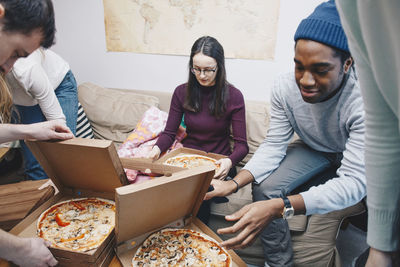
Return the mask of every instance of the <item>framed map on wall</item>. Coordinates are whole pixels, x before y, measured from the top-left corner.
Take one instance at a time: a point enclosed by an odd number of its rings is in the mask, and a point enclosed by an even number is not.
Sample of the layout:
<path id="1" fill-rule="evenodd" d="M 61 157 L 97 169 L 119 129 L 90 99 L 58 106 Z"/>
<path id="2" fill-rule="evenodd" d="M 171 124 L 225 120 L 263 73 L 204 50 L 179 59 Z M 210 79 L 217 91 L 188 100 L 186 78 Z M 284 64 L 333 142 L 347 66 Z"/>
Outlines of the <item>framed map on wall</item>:
<path id="1" fill-rule="evenodd" d="M 261 59 L 268 59 L 272 60 L 274 56 L 279 12 L 279 0 L 103 0 L 105 21 L 107 51 L 176 55 L 188 55 L 195 40 L 202 36 L 207 35 L 214 37 L 223 45 L 226 58 Z"/>

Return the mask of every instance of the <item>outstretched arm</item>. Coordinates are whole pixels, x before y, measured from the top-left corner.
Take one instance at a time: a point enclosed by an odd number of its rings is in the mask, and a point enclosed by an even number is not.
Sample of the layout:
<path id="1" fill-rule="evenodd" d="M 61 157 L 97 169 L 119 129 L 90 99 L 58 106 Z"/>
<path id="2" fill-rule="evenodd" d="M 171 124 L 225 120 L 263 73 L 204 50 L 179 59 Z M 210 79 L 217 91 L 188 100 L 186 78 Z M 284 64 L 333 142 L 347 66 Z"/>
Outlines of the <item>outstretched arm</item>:
<path id="1" fill-rule="evenodd" d="M 226 220 L 231 221 L 237 221 L 233 226 L 225 228 L 218 229 L 218 234 L 232 234 L 239 233 L 234 237 L 229 239 L 221 243 L 221 245 L 229 249 L 237 249 L 246 247 L 252 244 L 259 233 L 265 227 L 274 219 L 282 217 L 282 213 L 284 206 L 283 200 L 280 198 L 273 199 L 255 202 L 245 206 L 241 209 L 233 214 L 226 216 Z M 305 208 L 304 201 L 300 195 L 294 195 L 288 197 L 294 209 L 296 214 L 305 214 Z"/>
<path id="2" fill-rule="evenodd" d="M 161 153 L 167 150 L 173 143 L 175 139 L 177 131 L 181 122 L 183 114 L 184 114 L 183 103 L 184 100 L 182 94 L 183 89 L 181 85 L 175 89 L 175 90 L 171 100 L 170 109 L 168 115 L 168 117 L 164 131 L 162 132 L 155 145 L 157 146 Z M 156 159 L 160 155 L 153 151 L 150 158 Z"/>
<path id="3" fill-rule="evenodd" d="M 73 135 L 67 126 L 62 123 L 58 121 L 48 121 L 44 122 L 31 124 L 0 124 L 0 143 L 3 143 L 15 140 L 24 139 L 35 139 L 39 140 L 58 139 L 64 140 L 73 138 Z"/>
<path id="4" fill-rule="evenodd" d="M 254 181 L 254 178 L 252 174 L 247 170 L 241 170 L 234 178 L 233 177 L 234 181 L 230 180 L 225 180 L 227 181 L 216 179 L 211 180 L 211 184 L 214 188 L 214 190 L 206 193 L 204 200 L 208 200 L 214 197 L 221 196 L 227 196 L 233 193 L 238 189 Z"/>
<path id="5" fill-rule="evenodd" d="M 49 242 L 44 240 L 40 238 L 23 238 L 15 236 L 4 231 L 0 229 L 0 258 L 2 258 L 13 262 L 19 266 L 54 266 L 58 263 L 51 253 L 48 248 L 50 246 Z"/>

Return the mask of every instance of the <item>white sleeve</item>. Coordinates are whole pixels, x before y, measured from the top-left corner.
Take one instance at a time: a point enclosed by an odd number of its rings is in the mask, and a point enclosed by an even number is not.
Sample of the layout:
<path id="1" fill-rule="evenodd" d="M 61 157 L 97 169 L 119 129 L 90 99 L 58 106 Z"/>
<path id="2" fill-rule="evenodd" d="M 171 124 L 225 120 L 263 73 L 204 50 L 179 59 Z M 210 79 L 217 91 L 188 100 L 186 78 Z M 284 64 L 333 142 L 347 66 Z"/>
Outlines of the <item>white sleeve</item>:
<path id="1" fill-rule="evenodd" d="M 30 71 L 26 73 L 27 77 L 23 78 L 27 81 L 28 91 L 32 96 L 33 98 L 37 100 L 40 107 L 43 113 L 47 120 L 61 120 L 66 124 L 66 118 L 63 112 L 59 102 L 55 94 L 54 89 L 51 84 L 44 69 L 39 64 L 35 64 L 30 70 Z"/>

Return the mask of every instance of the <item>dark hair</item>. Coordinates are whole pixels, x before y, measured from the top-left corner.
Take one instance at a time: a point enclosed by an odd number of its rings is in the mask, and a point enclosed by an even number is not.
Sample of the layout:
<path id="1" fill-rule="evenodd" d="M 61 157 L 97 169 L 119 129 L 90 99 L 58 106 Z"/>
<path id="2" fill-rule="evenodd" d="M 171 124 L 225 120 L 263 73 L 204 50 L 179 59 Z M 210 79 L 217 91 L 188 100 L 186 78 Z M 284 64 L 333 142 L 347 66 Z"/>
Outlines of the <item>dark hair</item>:
<path id="1" fill-rule="evenodd" d="M 226 103 L 229 96 L 226 78 L 225 62 L 224 57 L 224 51 L 222 46 L 215 38 L 208 36 L 203 36 L 195 41 L 192 47 L 190 57 L 189 66 L 189 76 L 187 86 L 187 92 L 184 107 L 189 110 L 196 112 L 201 111 L 201 86 L 195 76 L 191 71 L 193 64 L 193 58 L 196 54 L 201 53 L 215 59 L 217 63 L 217 73 L 215 79 L 215 90 L 212 91 L 212 96 L 209 105 L 209 110 L 210 114 L 218 118 L 226 111 Z"/>
<path id="2" fill-rule="evenodd" d="M 333 56 L 335 57 L 339 57 L 342 64 L 344 64 L 347 59 L 352 58 L 351 54 L 350 53 L 350 52 L 345 51 L 338 49 L 334 47 L 331 47 L 333 50 L 334 51 Z"/>
<path id="3" fill-rule="evenodd" d="M 55 22 L 53 5 L 51 0 L 0 0 L 0 4 L 2 4 L 5 10 L 5 15 L 3 19 L 3 31 L 8 32 L 18 32 L 27 35 L 31 34 L 35 30 L 40 30 L 44 36 L 41 45 L 42 47 L 47 48 L 51 47 L 54 43 L 56 29 L 55 28 Z"/>

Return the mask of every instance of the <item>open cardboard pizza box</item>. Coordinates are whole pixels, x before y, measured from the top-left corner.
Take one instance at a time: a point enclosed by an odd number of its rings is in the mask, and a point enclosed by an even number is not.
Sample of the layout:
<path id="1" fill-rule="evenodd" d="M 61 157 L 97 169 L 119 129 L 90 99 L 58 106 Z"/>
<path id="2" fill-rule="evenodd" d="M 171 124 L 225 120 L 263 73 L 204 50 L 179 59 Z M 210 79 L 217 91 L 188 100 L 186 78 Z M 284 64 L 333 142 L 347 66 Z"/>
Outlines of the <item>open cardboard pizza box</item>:
<path id="1" fill-rule="evenodd" d="M 179 156 L 187 154 L 194 154 L 209 157 L 218 160 L 222 158 L 226 158 L 226 156 L 224 155 L 213 153 L 209 152 L 209 153 L 199 150 L 190 148 L 188 148 L 182 147 L 184 148 L 179 148 L 172 151 L 167 154 L 164 155 L 154 162 L 157 163 L 163 164 L 167 159 L 177 156 Z M 182 168 L 178 167 L 181 169 L 185 169 L 186 168 Z"/>
<path id="2" fill-rule="evenodd" d="M 41 213 L 54 204 L 66 199 L 85 197 L 99 197 L 114 200 L 115 194 L 115 188 L 128 184 L 128 182 L 121 162 L 118 156 L 112 141 L 92 139 L 84 139 L 76 138 L 69 140 L 56 142 L 48 141 L 28 141 L 26 142 L 37 159 L 49 177 L 59 190 L 59 193 L 47 201 L 12 229 L 11 232 L 22 237 L 36 237 L 36 230 L 37 220 Z M 66 250 L 54 248 L 50 249 L 59 262 L 59 266 L 107 266 L 114 254 L 115 236 L 114 230 L 102 243 L 98 248 L 85 252 L 73 252 Z"/>
<path id="3" fill-rule="evenodd" d="M 115 200 L 117 209 L 116 214 L 116 240 L 117 244 L 116 251 L 117 255 L 123 266 L 132 266 L 132 259 L 136 251 L 141 245 L 144 240 L 152 233 L 163 228 L 186 228 L 201 232 L 213 238 L 219 242 L 223 242 L 212 230 L 195 217 L 199 209 L 214 174 L 214 168 L 211 166 L 202 166 L 191 169 L 187 169 L 176 172 L 168 173 L 164 176 L 138 184 L 129 185 L 117 188 Z M 228 251 L 231 256 L 233 262 L 232 266 L 247 266 L 233 250 Z M 141 170 L 142 163 L 131 161 L 131 168 Z M 149 169 L 154 170 L 149 165 Z"/>

